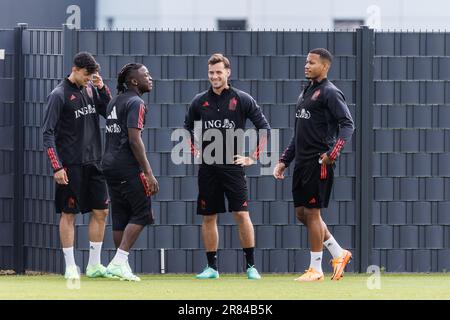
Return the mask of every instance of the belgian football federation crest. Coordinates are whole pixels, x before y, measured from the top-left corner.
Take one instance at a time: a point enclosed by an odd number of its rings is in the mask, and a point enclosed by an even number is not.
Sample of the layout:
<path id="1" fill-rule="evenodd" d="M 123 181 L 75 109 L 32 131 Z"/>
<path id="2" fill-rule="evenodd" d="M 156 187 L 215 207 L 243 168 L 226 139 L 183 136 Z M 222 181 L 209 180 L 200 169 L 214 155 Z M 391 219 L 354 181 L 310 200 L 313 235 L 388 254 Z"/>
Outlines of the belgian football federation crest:
<path id="1" fill-rule="evenodd" d="M 71 197 L 69 197 L 68 200 L 68 207 L 71 208 L 75 208 L 75 198 Z"/>
<path id="2" fill-rule="evenodd" d="M 206 210 L 206 201 L 202 199 L 200 201 L 200 205 L 202 210 Z"/>
<path id="3" fill-rule="evenodd" d="M 234 111 L 236 110 L 237 103 L 237 99 L 235 97 L 231 99 L 229 103 L 228 108 L 229 110 Z"/>

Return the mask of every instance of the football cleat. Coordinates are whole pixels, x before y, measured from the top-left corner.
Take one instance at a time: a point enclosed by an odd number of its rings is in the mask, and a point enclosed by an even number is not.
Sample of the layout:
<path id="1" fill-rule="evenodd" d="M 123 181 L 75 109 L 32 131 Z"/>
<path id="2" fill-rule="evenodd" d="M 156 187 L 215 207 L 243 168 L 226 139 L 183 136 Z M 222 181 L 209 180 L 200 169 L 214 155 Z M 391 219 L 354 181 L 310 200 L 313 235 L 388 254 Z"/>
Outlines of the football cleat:
<path id="1" fill-rule="evenodd" d="M 128 263 L 116 264 L 111 262 L 107 267 L 107 273 L 108 273 L 113 276 L 120 278 L 120 280 L 135 281 L 137 282 L 142 280 L 139 277 L 133 274 L 131 269 Z"/>
<path id="2" fill-rule="evenodd" d="M 101 264 L 99 264 L 94 266 L 92 265 L 88 265 L 86 269 L 86 276 L 90 278 L 98 278 L 103 277 L 108 278 L 112 278 L 113 276 L 107 272 L 107 268 Z"/>
<path id="3" fill-rule="evenodd" d="M 219 277 L 219 272 L 216 270 L 208 266 L 201 272 L 201 273 L 196 275 L 196 278 L 199 279 L 218 279 Z"/>
<path id="4" fill-rule="evenodd" d="M 338 280 L 342 278 L 343 276 L 344 270 L 346 266 L 350 261 L 352 254 L 351 252 L 347 250 L 343 250 L 343 251 L 340 257 L 331 260 L 331 262 L 333 269 L 333 274 L 331 280 Z"/>
<path id="5" fill-rule="evenodd" d="M 79 270 L 78 266 L 74 265 L 71 265 L 66 267 L 64 278 L 70 280 L 79 280 L 80 278 Z"/>
<path id="6" fill-rule="evenodd" d="M 261 279 L 261 276 L 257 270 L 254 266 L 248 267 L 246 271 L 248 279 L 254 280 L 258 280 Z"/>
<path id="7" fill-rule="evenodd" d="M 324 274 L 321 272 L 316 271 L 313 267 L 310 267 L 309 269 L 305 271 L 305 273 L 301 276 L 295 279 L 295 281 L 302 282 L 308 282 L 323 281 L 324 279 Z"/>

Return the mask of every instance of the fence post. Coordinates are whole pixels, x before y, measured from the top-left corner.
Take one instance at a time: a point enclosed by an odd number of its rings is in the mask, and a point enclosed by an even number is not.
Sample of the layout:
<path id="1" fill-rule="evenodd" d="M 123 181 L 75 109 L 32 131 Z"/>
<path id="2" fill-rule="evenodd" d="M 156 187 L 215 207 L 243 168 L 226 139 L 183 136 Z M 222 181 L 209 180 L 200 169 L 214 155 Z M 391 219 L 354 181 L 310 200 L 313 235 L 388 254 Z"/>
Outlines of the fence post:
<path id="1" fill-rule="evenodd" d="M 23 101 L 25 92 L 24 73 L 23 36 L 23 32 L 29 27 L 26 23 L 19 23 L 14 29 L 15 53 L 14 62 L 15 60 L 14 71 L 15 82 L 14 99 L 15 103 L 14 108 L 14 202 L 14 269 L 17 274 L 23 274 L 25 270 L 24 251 L 24 229 L 23 225 L 24 219 L 24 106 Z"/>
<path id="2" fill-rule="evenodd" d="M 77 30 L 73 28 L 69 28 L 70 24 L 63 24 L 63 46 L 62 50 L 63 56 L 63 68 L 64 76 L 70 74 L 72 66 L 73 58 L 76 53 L 75 51 L 76 49 L 76 32 Z"/>
<path id="3" fill-rule="evenodd" d="M 359 212 L 357 216 L 356 236 L 359 241 L 359 263 L 355 268 L 359 268 L 359 272 L 366 272 L 367 267 L 371 264 L 372 244 L 372 220 L 373 186 L 372 161 L 373 153 L 373 119 L 374 85 L 373 75 L 374 59 L 374 31 L 365 26 L 363 26 L 357 30 L 357 62 L 356 85 L 356 149 L 357 155 L 356 166 L 356 207 Z"/>

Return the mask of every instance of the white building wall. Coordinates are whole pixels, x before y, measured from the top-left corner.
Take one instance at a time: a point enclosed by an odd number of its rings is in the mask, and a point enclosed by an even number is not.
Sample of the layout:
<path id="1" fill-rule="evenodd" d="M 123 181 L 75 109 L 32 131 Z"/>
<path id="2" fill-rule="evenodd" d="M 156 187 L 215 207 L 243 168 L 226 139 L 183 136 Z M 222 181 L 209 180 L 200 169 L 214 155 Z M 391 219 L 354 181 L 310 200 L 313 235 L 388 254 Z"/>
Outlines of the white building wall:
<path id="1" fill-rule="evenodd" d="M 317 1 L 305 0 L 228 0 L 222 1 L 195 0 L 97 0 L 97 28 L 108 28 L 107 18 L 113 18 L 113 28 L 164 29 L 210 29 L 217 29 L 217 19 L 247 19 L 248 29 L 334 29 L 334 19 L 358 19 L 384 30 L 390 29 L 403 30 L 450 30 L 450 1 L 444 0 L 324 0 Z"/>

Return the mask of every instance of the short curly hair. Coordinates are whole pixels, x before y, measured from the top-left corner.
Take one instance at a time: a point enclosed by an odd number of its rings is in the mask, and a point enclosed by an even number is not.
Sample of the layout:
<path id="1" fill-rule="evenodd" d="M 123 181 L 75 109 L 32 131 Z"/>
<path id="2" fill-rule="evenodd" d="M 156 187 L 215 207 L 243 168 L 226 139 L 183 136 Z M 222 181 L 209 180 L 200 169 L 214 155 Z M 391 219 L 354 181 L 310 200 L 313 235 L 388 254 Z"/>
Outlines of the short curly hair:
<path id="1" fill-rule="evenodd" d="M 99 71 L 100 67 L 93 56 L 88 52 L 79 52 L 74 56 L 73 63 L 74 66 L 81 69 L 85 68 L 89 74 L 92 74 Z"/>

